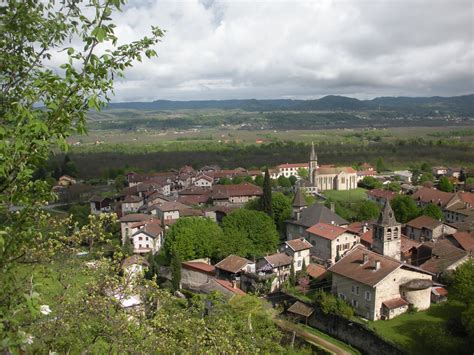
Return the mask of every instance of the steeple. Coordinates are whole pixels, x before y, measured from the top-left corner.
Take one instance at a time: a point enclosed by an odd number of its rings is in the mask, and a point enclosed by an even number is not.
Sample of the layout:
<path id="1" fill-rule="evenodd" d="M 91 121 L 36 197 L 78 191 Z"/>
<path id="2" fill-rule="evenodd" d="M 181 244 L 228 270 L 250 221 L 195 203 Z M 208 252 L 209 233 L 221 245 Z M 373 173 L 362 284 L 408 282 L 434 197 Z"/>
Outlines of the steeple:
<path id="1" fill-rule="evenodd" d="M 312 142 L 311 152 L 310 156 L 309 167 L 309 178 L 311 185 L 315 186 L 315 180 L 314 175 L 317 168 L 318 168 L 317 157 L 314 146 L 314 142 Z"/>
<path id="2" fill-rule="evenodd" d="M 313 141 L 312 143 L 312 147 L 310 157 L 310 161 L 317 161 L 317 156 L 315 152 L 314 143 Z"/>
<path id="3" fill-rule="evenodd" d="M 301 212 L 304 208 L 308 207 L 303 193 L 300 187 L 298 187 L 295 194 L 292 205 L 293 211 L 293 219 L 298 220 L 300 219 Z"/>
<path id="4" fill-rule="evenodd" d="M 397 222 L 389 201 L 387 199 L 378 219 L 376 224 L 374 224 L 373 233 L 373 241 L 372 248 L 375 252 L 400 260 L 401 256 L 401 224 Z"/>

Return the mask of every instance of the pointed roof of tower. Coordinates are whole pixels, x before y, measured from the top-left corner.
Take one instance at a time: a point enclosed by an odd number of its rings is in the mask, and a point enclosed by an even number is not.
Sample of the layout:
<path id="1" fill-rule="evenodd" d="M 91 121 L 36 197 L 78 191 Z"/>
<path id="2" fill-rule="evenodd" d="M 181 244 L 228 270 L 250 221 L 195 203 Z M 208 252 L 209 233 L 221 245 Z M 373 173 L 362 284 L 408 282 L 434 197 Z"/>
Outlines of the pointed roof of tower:
<path id="1" fill-rule="evenodd" d="M 314 142 L 312 142 L 312 146 L 310 158 L 310 161 L 316 161 L 317 159 L 317 155 L 316 155 L 314 146 Z"/>
<path id="2" fill-rule="evenodd" d="M 377 224 L 387 226 L 395 225 L 400 224 L 396 221 L 394 213 L 390 205 L 390 203 L 387 199 L 378 219 Z"/>
<path id="3" fill-rule="evenodd" d="M 303 193 L 301 189 L 301 188 L 298 187 L 296 191 L 295 196 L 293 200 L 292 206 L 295 207 L 303 207 L 307 206 L 307 204 Z"/>

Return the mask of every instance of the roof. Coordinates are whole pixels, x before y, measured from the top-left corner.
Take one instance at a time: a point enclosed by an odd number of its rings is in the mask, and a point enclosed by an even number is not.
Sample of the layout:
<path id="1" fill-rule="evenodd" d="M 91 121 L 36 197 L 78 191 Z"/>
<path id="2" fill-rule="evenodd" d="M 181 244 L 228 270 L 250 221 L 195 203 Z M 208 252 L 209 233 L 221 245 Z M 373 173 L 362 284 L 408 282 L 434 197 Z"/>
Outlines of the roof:
<path id="1" fill-rule="evenodd" d="M 248 264 L 253 262 L 245 258 L 238 256 L 234 255 L 230 255 L 215 265 L 216 268 L 221 269 L 228 272 L 235 273 L 239 272 L 240 271 Z"/>
<path id="2" fill-rule="evenodd" d="M 323 223 L 318 223 L 311 227 L 306 230 L 306 232 L 322 237 L 326 239 L 333 240 L 335 239 L 344 233 L 349 231 L 345 228 L 334 225 Z"/>
<path id="3" fill-rule="evenodd" d="M 332 221 L 337 225 L 348 224 L 348 221 L 347 221 L 323 205 L 318 203 L 316 203 L 304 209 L 301 212 L 299 220 L 288 220 L 287 222 L 292 224 L 296 224 L 308 228 L 318 223 L 326 223 L 331 224 Z"/>
<path id="4" fill-rule="evenodd" d="M 447 297 L 448 295 L 448 291 L 443 287 L 432 287 L 432 293 L 433 293 L 440 296 Z"/>
<path id="5" fill-rule="evenodd" d="M 240 289 L 236 287 L 233 287 L 233 284 L 230 282 L 226 280 L 215 279 L 216 284 L 217 283 L 228 290 L 229 291 L 233 292 L 234 294 L 241 295 L 246 295 L 246 293 Z"/>
<path id="6" fill-rule="evenodd" d="M 323 265 L 315 264 L 309 264 L 307 267 L 307 272 L 310 277 L 315 278 L 319 278 L 323 276 L 327 273 L 327 269 L 322 266 Z"/>
<path id="7" fill-rule="evenodd" d="M 163 212 L 175 211 L 179 211 L 187 209 L 190 209 L 190 207 L 179 202 L 169 201 L 165 202 L 163 202 L 155 205 L 155 208 Z"/>
<path id="8" fill-rule="evenodd" d="M 106 200 L 112 200 L 108 197 L 104 197 L 97 195 L 95 195 L 88 201 L 93 202 L 102 202 Z"/>
<path id="9" fill-rule="evenodd" d="M 328 167 L 320 166 L 320 167 L 316 169 L 316 174 L 320 175 L 333 174 L 338 174 L 342 173 L 355 174 L 358 172 L 351 167 Z"/>
<path id="10" fill-rule="evenodd" d="M 408 306 L 409 304 L 408 302 L 401 298 L 395 298 L 393 299 L 384 301 L 383 303 L 382 301 L 383 306 L 384 306 L 389 309 L 394 309 L 399 308 L 404 306 Z"/>
<path id="11" fill-rule="evenodd" d="M 431 257 L 425 262 L 420 265 L 421 269 L 437 274 L 442 272 L 455 263 L 459 261 L 468 255 L 468 252 L 456 247 L 450 242 L 446 239 L 438 239 L 435 243 L 430 241 L 430 242 L 423 243 L 423 247 L 431 248 Z"/>
<path id="12" fill-rule="evenodd" d="M 182 262 L 182 266 L 183 268 L 192 270 L 204 273 L 211 275 L 215 275 L 215 266 L 208 264 L 204 262 L 198 262 L 189 261 L 185 262 Z"/>
<path id="13" fill-rule="evenodd" d="M 372 245 L 373 241 L 373 229 L 368 229 L 368 230 L 360 235 L 361 242 L 364 242 L 370 246 Z"/>
<path id="14" fill-rule="evenodd" d="M 443 224 L 441 222 L 429 216 L 426 216 L 422 215 L 412 220 L 407 222 L 406 225 L 416 229 L 425 229 L 432 230 Z"/>
<path id="15" fill-rule="evenodd" d="M 396 220 L 395 217 L 394 213 L 391 207 L 389 199 L 388 201 L 387 199 L 377 221 L 377 224 L 380 225 L 387 226 L 391 226 L 399 224 Z"/>
<path id="16" fill-rule="evenodd" d="M 401 252 L 403 253 L 407 252 L 411 249 L 413 248 L 417 248 L 423 244 L 421 243 L 411 239 L 406 236 L 402 235 L 401 238 Z"/>
<path id="17" fill-rule="evenodd" d="M 465 231 L 463 232 L 458 232 L 454 233 L 451 237 L 454 238 L 461 248 L 467 251 L 474 251 L 474 233 Z"/>
<path id="18" fill-rule="evenodd" d="M 132 265 L 138 265 L 149 266 L 149 262 L 143 257 L 139 255 L 135 254 L 127 258 L 122 261 L 122 267 L 125 268 Z"/>
<path id="19" fill-rule="evenodd" d="M 368 250 L 362 247 L 358 246 L 348 253 L 331 267 L 327 270 L 329 271 L 347 278 L 373 287 L 394 271 L 401 267 L 402 263 L 394 259 Z M 380 261 L 380 268 L 375 271 L 375 261 Z M 365 253 L 367 256 L 367 261 L 363 263 L 364 255 Z"/>
<path id="20" fill-rule="evenodd" d="M 296 252 L 304 250 L 309 249 L 312 247 L 312 244 L 307 241 L 303 238 L 298 238 L 300 239 L 295 239 L 288 241 L 285 242 L 285 244 L 289 246 L 292 250 Z"/>
<path id="21" fill-rule="evenodd" d="M 432 203 L 437 204 L 442 206 L 446 205 L 449 201 L 454 195 L 453 193 L 445 192 L 432 188 L 424 187 L 414 193 L 412 196 L 413 199 L 421 201 L 425 203 Z"/>
<path id="22" fill-rule="evenodd" d="M 121 217 L 119 221 L 122 223 L 135 222 L 146 221 L 151 219 L 154 218 L 150 215 L 139 213 L 131 213 L 133 214 L 128 214 L 122 217 Z"/>
<path id="23" fill-rule="evenodd" d="M 367 195 L 372 196 L 378 198 L 382 198 L 391 200 L 398 195 L 394 192 L 389 190 L 379 189 L 373 189 L 368 191 L 367 190 Z"/>
<path id="24" fill-rule="evenodd" d="M 293 305 L 289 307 L 287 311 L 291 313 L 292 313 L 306 317 L 309 317 L 315 310 L 315 309 L 299 301 L 296 301 Z"/>
<path id="25" fill-rule="evenodd" d="M 159 221 L 155 222 L 151 221 L 151 223 L 146 223 L 143 228 L 134 233 L 134 235 L 140 233 L 145 233 L 150 236 L 154 238 L 155 238 L 160 235 L 163 231 L 159 223 Z"/>
<path id="26" fill-rule="evenodd" d="M 296 191 L 292 204 L 293 207 L 303 207 L 307 206 L 307 202 L 306 201 L 303 193 L 301 189 L 299 187 Z"/>
<path id="27" fill-rule="evenodd" d="M 137 203 L 143 201 L 143 198 L 138 196 L 132 195 L 127 195 L 123 201 L 125 203 Z"/>
<path id="28" fill-rule="evenodd" d="M 285 253 L 281 252 L 283 253 L 278 253 L 263 257 L 273 268 L 288 265 L 292 263 L 293 262 L 293 258 Z"/>
<path id="29" fill-rule="evenodd" d="M 203 179 L 209 182 L 213 182 L 215 180 L 211 177 L 206 175 L 200 175 L 196 177 L 195 180 L 196 181 L 202 179 Z"/>
<path id="30" fill-rule="evenodd" d="M 254 185 L 250 183 L 245 182 L 240 184 L 226 185 L 214 185 L 213 190 L 211 196 L 214 198 L 215 195 L 220 195 L 229 197 L 238 196 L 259 196 L 263 195 L 263 191 L 261 187 Z"/>

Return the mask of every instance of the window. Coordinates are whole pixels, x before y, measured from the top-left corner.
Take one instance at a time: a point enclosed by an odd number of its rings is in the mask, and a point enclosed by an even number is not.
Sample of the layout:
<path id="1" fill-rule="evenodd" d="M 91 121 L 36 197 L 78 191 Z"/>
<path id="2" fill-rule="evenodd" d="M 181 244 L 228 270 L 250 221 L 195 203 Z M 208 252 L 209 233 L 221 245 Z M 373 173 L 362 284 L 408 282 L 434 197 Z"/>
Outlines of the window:
<path id="1" fill-rule="evenodd" d="M 359 295 L 359 286 L 356 286 L 356 294 Z"/>
<path id="2" fill-rule="evenodd" d="M 346 300 L 346 297 L 344 293 L 339 293 L 339 297 L 344 300 Z"/>
<path id="3" fill-rule="evenodd" d="M 301 265 L 302 263 L 300 259 L 297 263 L 297 266 L 300 267 L 301 267 Z"/>
<path id="4" fill-rule="evenodd" d="M 358 307 L 358 301 L 354 299 L 352 299 L 352 303 L 351 301 L 353 307 Z"/>
<path id="5" fill-rule="evenodd" d="M 144 239 L 140 236 L 139 239 L 140 241 Z"/>
<path id="6" fill-rule="evenodd" d="M 371 299 L 371 295 L 370 291 L 366 291 L 365 294 L 365 300 L 370 301 Z"/>
<path id="7" fill-rule="evenodd" d="M 352 293 L 358 295 L 359 293 L 359 286 L 352 285 L 351 288 Z"/>

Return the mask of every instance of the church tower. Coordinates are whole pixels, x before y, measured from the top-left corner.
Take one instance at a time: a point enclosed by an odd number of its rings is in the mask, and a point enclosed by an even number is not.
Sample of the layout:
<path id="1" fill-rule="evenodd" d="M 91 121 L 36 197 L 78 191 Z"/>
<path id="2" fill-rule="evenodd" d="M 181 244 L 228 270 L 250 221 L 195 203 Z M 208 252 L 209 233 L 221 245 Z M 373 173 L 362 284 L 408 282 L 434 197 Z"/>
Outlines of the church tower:
<path id="1" fill-rule="evenodd" d="M 307 207 L 307 204 L 303 193 L 300 187 L 298 187 L 296 191 L 294 199 L 292 203 L 292 218 L 297 221 L 300 220 L 302 210 Z"/>
<path id="2" fill-rule="evenodd" d="M 387 200 L 376 224 L 374 224 L 372 250 L 378 253 L 399 260 L 401 259 L 401 224 L 396 221 L 393 211 L 387 198 Z"/>
<path id="3" fill-rule="evenodd" d="M 318 167 L 317 159 L 317 155 L 316 155 L 314 146 L 314 142 L 312 142 L 312 147 L 310 156 L 309 167 L 309 175 L 310 183 L 314 186 L 316 181 L 315 176 L 315 172 Z"/>

